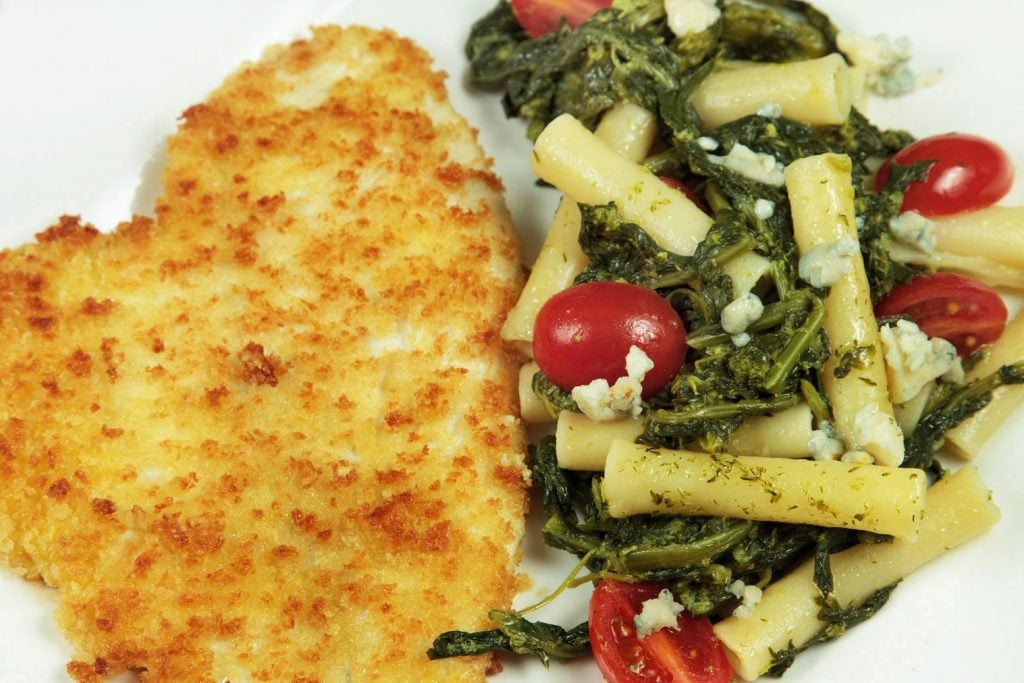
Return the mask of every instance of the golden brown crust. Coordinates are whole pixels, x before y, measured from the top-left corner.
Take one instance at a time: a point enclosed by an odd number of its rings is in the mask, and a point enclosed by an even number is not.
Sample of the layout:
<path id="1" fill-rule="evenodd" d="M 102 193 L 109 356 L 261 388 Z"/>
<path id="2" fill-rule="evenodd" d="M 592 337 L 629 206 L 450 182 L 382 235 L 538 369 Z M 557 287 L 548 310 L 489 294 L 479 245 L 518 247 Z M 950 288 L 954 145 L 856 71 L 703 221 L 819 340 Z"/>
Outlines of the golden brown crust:
<path id="1" fill-rule="evenodd" d="M 7 338 L 0 353 L 0 555 L 8 564 L 59 589 L 58 620 L 79 653 L 67 669 L 77 681 L 93 681 L 129 669 L 152 681 L 478 680 L 490 666 L 489 657 L 429 662 L 424 651 L 440 630 L 486 628 L 485 608 L 510 603 L 525 502 L 524 438 L 514 410 L 515 366 L 496 333 L 521 284 L 517 249 L 495 178 L 469 127 L 448 106 L 442 79 L 421 50 L 387 32 L 326 27 L 239 70 L 204 103 L 188 108 L 173 139 L 155 221 L 137 217 L 107 235 L 71 216 L 39 234 L 38 244 L 0 253 L 0 320 Z"/>

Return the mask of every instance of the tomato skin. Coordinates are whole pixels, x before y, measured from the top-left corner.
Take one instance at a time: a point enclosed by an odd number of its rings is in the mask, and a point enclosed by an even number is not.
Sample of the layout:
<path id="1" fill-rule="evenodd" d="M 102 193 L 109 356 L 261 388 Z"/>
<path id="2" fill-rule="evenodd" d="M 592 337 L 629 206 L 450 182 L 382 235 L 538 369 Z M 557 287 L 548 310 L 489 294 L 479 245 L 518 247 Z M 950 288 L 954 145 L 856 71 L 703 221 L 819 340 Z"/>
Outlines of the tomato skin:
<path id="1" fill-rule="evenodd" d="M 1014 170 L 1006 153 L 996 144 L 984 138 L 960 133 L 950 133 L 920 139 L 901 150 L 879 168 L 875 181 L 876 190 L 880 190 L 889 178 L 891 161 L 905 165 L 922 161 L 935 161 L 929 168 L 926 179 L 909 185 L 906 191 L 902 207 L 903 211 L 915 211 L 925 216 L 941 216 L 977 210 L 994 204 L 1008 192 L 1013 182 Z"/>
<path id="2" fill-rule="evenodd" d="M 911 318 L 928 337 L 940 337 L 953 343 L 962 357 L 970 355 L 980 346 L 993 342 L 1002 334 L 1008 315 L 1005 304 L 996 292 L 984 284 L 966 276 L 942 272 L 917 277 L 909 282 L 894 288 L 875 308 L 876 317 L 903 315 Z"/>
<path id="3" fill-rule="evenodd" d="M 653 290 L 637 285 L 608 281 L 599 281 L 572 286 L 552 296 L 539 311 L 534 325 L 533 354 L 542 372 L 557 386 L 566 391 L 602 377 L 611 384 L 626 374 L 625 357 L 634 344 L 646 353 L 655 365 L 644 378 L 642 396 L 646 398 L 656 393 L 672 379 L 686 358 L 686 332 L 683 322 L 670 304 Z"/>
<path id="4" fill-rule="evenodd" d="M 657 597 L 663 585 L 651 582 L 633 584 L 606 579 L 598 584 L 591 599 L 589 616 L 591 645 L 598 666 L 606 680 L 613 683 L 727 683 L 732 679 L 733 671 L 726 658 L 724 648 L 715 636 L 709 619 L 693 617 L 685 613 L 679 615 L 677 628 L 660 629 L 640 640 L 636 634 L 634 618 L 642 609 L 643 602 Z"/>
<path id="5" fill-rule="evenodd" d="M 530 37 L 535 39 L 559 28 L 561 19 L 564 15 L 570 27 L 576 27 L 598 11 L 610 7 L 613 0 L 510 0 L 511 9 L 516 19 Z"/>

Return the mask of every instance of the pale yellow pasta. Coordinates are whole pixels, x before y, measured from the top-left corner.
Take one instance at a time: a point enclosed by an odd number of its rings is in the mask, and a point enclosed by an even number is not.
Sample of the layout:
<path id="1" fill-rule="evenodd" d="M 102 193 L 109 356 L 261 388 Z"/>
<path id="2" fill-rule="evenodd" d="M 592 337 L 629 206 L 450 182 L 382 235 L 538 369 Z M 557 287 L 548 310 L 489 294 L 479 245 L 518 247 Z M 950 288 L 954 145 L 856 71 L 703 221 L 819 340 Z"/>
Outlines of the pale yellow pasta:
<path id="1" fill-rule="evenodd" d="M 755 252 L 746 252 L 724 264 L 722 271 L 731 278 L 733 286 L 733 296 L 737 297 L 753 290 L 758 283 L 769 273 L 770 263 L 766 258 Z"/>
<path id="2" fill-rule="evenodd" d="M 978 456 L 986 442 L 1011 413 L 1024 401 L 1024 385 L 997 387 L 989 404 L 946 433 L 945 444 L 950 451 L 963 459 L 972 460 Z M 965 376 L 968 381 L 980 378 L 998 370 L 1002 365 L 1011 364 L 1024 359 L 1024 313 L 1017 315 L 1005 328 L 1002 335 L 988 350 L 988 355 L 974 366 Z"/>
<path id="3" fill-rule="evenodd" d="M 503 339 L 518 344 L 524 353 L 532 355 L 533 326 L 540 307 L 554 294 L 570 286 L 576 277 L 586 267 L 588 260 L 579 245 L 580 213 L 576 202 L 563 197 L 555 212 L 543 245 L 533 266 L 530 275 L 517 303 L 508 314 L 501 333 Z M 631 103 L 621 103 L 608 111 L 602 118 L 596 130 L 596 135 L 618 153 L 633 161 L 644 159 L 656 133 L 657 125 L 654 116 L 643 108 Z"/>
<path id="4" fill-rule="evenodd" d="M 813 415 L 807 404 L 803 403 L 770 415 L 749 417 L 733 432 L 726 446 L 727 452 L 733 455 L 793 458 L 801 458 L 810 456 L 809 446 L 813 429 Z"/>
<path id="5" fill-rule="evenodd" d="M 1016 289 L 1024 289 L 1024 270 L 981 257 L 960 255 L 938 250 L 930 253 L 895 243 L 890 248 L 890 254 L 894 260 L 904 263 L 924 266 L 930 269 L 969 275 L 993 287 L 1006 287 Z"/>
<path id="6" fill-rule="evenodd" d="M 518 388 L 520 404 L 520 415 L 525 422 L 531 424 L 541 424 L 554 422 L 555 418 L 548 409 L 546 404 L 538 398 L 532 387 L 533 377 L 539 370 L 539 366 L 534 362 L 529 362 L 520 367 Z"/>
<path id="7" fill-rule="evenodd" d="M 980 210 L 932 219 L 933 223 L 931 230 L 936 240 L 936 247 L 938 251 L 961 256 L 981 258 L 1024 271 L 1024 206 L 993 206 Z"/>
<path id="8" fill-rule="evenodd" d="M 501 335 L 504 340 L 515 343 L 523 353 L 532 357 L 532 343 L 535 320 L 541 307 L 552 295 L 572 285 L 576 277 L 587 266 L 588 260 L 578 243 L 581 217 L 577 203 L 563 196 L 556 209 L 543 245 L 522 292 L 515 306 L 511 309 L 501 330 Z"/>
<path id="9" fill-rule="evenodd" d="M 555 435 L 556 441 L 556 457 L 560 467 L 568 470 L 603 471 L 611 443 L 617 440 L 633 441 L 644 431 L 643 419 L 627 416 L 613 421 L 595 421 L 582 414 L 571 411 L 561 411 L 558 417 Z"/>
<path id="10" fill-rule="evenodd" d="M 667 514 L 704 515 L 865 530 L 905 538 L 914 538 L 921 520 L 926 486 L 925 472 L 916 469 L 824 461 L 702 453 L 656 449 L 623 441 L 615 441 L 609 450 L 602 487 L 611 517 L 624 517 L 637 514 Z"/>
<path id="11" fill-rule="evenodd" d="M 859 605 L 873 593 L 894 583 L 943 553 L 979 535 L 997 522 L 1000 514 L 974 467 L 965 467 L 957 472 L 939 481 L 928 491 L 926 507 L 918 536 L 912 541 L 895 540 L 887 544 L 863 544 L 832 555 L 830 563 L 834 580 L 834 595 L 840 606 Z M 813 580 L 813 563 L 808 561 L 765 589 L 761 600 L 747 617 L 730 616 L 714 625 L 714 631 L 725 647 L 727 655 L 737 675 L 748 681 L 754 680 L 767 671 L 771 665 L 773 653 L 804 645 L 824 627 L 818 619 L 821 594 Z"/>
<path id="12" fill-rule="evenodd" d="M 587 204 L 602 205 L 614 202 L 624 219 L 638 225 L 663 248 L 682 255 L 692 255 L 710 227 L 713 220 L 680 192 L 670 187 L 644 167 L 623 157 L 589 131 L 571 115 L 563 114 L 550 122 L 537 138 L 533 149 L 532 168 L 537 176 L 553 185 L 577 202 Z"/>
<path id="13" fill-rule="evenodd" d="M 843 58 L 837 52 L 817 59 L 779 64 L 757 64 L 719 71 L 711 74 L 695 91 L 692 102 L 707 129 L 756 113 L 765 103 L 778 104 L 784 117 L 816 125 L 840 124 L 846 121 L 852 104 L 860 98 L 863 88 L 863 79 L 853 74 Z"/>
<path id="14" fill-rule="evenodd" d="M 824 303 L 825 313 L 824 329 L 828 337 L 831 352 L 821 371 L 822 387 L 832 407 L 835 429 L 850 450 L 857 449 L 868 451 L 879 464 L 897 466 L 903 461 L 903 436 L 895 419 L 889 396 L 888 382 L 864 264 L 859 249 L 851 257 L 852 267 L 832 284 Z M 816 247 L 832 244 L 845 237 L 857 241 L 850 160 L 846 155 L 824 154 L 800 159 L 786 166 L 785 175 L 798 251 L 802 256 Z M 855 349 L 868 349 L 843 377 L 836 377 L 834 371 L 844 354 Z"/>
<path id="15" fill-rule="evenodd" d="M 926 409 L 928 399 L 936 385 L 935 381 L 931 381 L 926 384 L 913 398 L 901 404 L 894 405 L 894 413 L 901 430 L 904 434 L 908 434 L 912 433 L 923 414 L 925 407 Z"/>

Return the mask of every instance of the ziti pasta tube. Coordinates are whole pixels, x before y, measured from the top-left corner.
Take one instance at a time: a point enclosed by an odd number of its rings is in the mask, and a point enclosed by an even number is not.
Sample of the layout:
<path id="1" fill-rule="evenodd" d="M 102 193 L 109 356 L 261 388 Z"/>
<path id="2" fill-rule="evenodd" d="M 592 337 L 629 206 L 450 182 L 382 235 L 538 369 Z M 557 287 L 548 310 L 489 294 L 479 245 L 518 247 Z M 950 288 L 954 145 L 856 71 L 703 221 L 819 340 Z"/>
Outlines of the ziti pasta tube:
<path id="1" fill-rule="evenodd" d="M 924 505 L 926 477 L 922 470 L 838 462 L 703 453 L 652 448 L 619 440 L 609 450 L 602 487 L 611 517 L 650 514 L 703 515 L 857 529 L 909 539 L 916 535 Z"/>
<path id="2" fill-rule="evenodd" d="M 912 541 L 897 539 L 890 543 L 858 545 L 830 556 L 834 596 L 840 606 L 859 605 L 873 593 L 894 583 L 949 550 L 979 535 L 998 522 L 1000 513 L 974 467 L 964 467 L 956 473 L 938 481 L 930 488 L 918 536 Z M 726 649 L 727 655 L 737 675 L 748 681 L 756 679 L 770 668 L 774 653 L 806 644 L 825 626 L 819 619 L 821 593 L 813 579 L 813 561 L 808 561 L 765 589 L 762 597 L 751 613 L 742 618 L 736 616 L 728 617 L 714 626 L 715 633 Z"/>

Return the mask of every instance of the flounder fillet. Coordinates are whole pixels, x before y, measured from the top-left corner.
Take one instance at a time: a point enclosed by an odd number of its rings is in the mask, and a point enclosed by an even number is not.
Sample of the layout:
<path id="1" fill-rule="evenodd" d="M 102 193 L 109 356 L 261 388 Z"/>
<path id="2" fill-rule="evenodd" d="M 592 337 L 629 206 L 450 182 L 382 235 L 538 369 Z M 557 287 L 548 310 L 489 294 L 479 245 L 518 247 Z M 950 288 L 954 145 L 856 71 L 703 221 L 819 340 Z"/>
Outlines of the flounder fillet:
<path id="1" fill-rule="evenodd" d="M 0 559 L 22 574 L 57 588 L 57 620 L 77 652 L 68 673 L 83 682 L 134 669 L 146 681 L 390 681 L 479 680 L 490 663 L 488 657 L 428 661 L 424 651 L 441 630 L 487 628 L 486 608 L 510 603 L 525 506 L 524 436 L 515 411 L 515 360 L 502 348 L 497 329 L 521 286 L 519 256 L 495 175 L 466 122 L 448 105 L 442 79 L 421 49 L 389 32 L 327 26 L 238 70 L 204 103 L 188 108 L 170 144 L 155 220 L 136 218 L 105 234 L 70 216 L 39 235 L 37 243 L 0 253 Z"/>

